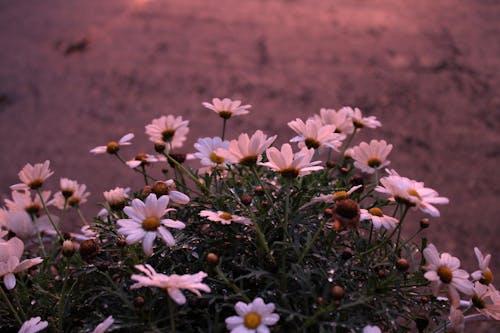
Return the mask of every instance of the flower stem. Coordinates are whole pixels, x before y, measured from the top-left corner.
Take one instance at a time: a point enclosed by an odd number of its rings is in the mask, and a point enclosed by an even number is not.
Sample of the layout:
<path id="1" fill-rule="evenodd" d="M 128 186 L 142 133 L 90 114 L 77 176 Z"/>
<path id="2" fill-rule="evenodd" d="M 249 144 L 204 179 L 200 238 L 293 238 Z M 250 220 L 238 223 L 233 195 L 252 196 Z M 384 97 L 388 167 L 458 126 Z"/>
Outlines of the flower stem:
<path id="1" fill-rule="evenodd" d="M 323 219 L 319 227 L 313 236 L 313 237 L 309 243 L 307 244 L 300 257 L 298 261 L 299 264 L 301 264 L 303 260 L 317 239 L 320 233 L 323 229 L 325 224 L 327 221 L 327 219 Z"/>
<path id="2" fill-rule="evenodd" d="M 215 270 L 219 278 L 230 288 L 237 294 L 241 295 L 241 298 L 245 300 L 248 303 L 252 301 L 248 298 L 248 297 L 244 295 L 241 289 L 240 289 L 226 277 L 220 269 L 218 265 L 217 267 L 216 265 Z"/>
<path id="3" fill-rule="evenodd" d="M 51 216 L 47 206 L 43 197 L 40 189 L 38 189 L 36 190 L 41 202 L 45 212 L 52 226 L 56 232 L 61 242 L 65 241 L 64 240 L 64 238 L 61 232 L 58 227 L 54 222 Z"/>
<path id="4" fill-rule="evenodd" d="M 285 212 L 283 229 L 284 229 L 285 236 L 290 242 L 291 240 L 288 230 L 289 224 L 290 196 L 290 192 L 291 184 L 288 180 L 287 182 L 286 189 L 285 188 L 286 193 L 285 204 Z"/>
<path id="5" fill-rule="evenodd" d="M 170 331 L 173 333 L 177 332 L 176 331 L 176 327 L 174 313 L 174 306 L 172 301 L 170 297 L 168 297 L 169 318 L 170 320 Z"/>
<path id="6" fill-rule="evenodd" d="M 143 173 L 145 185 L 147 186 L 149 185 L 148 183 L 148 179 L 147 174 L 145 170 L 145 165 L 141 163 L 141 167 L 142 173 L 141 171 L 142 175 Z"/>
<path id="7" fill-rule="evenodd" d="M 0 286 L 0 292 L 2 295 L 6 304 L 7 304 L 12 313 L 20 325 L 24 324 L 23 323 L 23 322 L 19 316 L 15 308 L 10 301 L 9 298 L 3 289 L 4 288 Z"/>
<path id="8" fill-rule="evenodd" d="M 38 220 L 36 216 L 34 215 L 32 215 L 32 219 L 34 223 L 37 234 L 38 240 L 44 257 L 47 257 L 47 255 L 43 241 L 39 227 Z"/>
<path id="9" fill-rule="evenodd" d="M 340 159 L 343 163 L 344 159 L 344 156 L 345 152 L 351 143 L 357 131 L 356 127 L 353 132 L 349 137 L 348 139 L 345 143 L 340 154 Z"/>
<path id="10" fill-rule="evenodd" d="M 227 119 L 223 119 L 222 133 L 221 138 L 223 142 L 225 137 L 226 125 Z"/>
<path id="11" fill-rule="evenodd" d="M 165 152 L 164 153 L 164 154 L 170 162 L 172 162 L 175 166 L 176 167 L 183 171 L 188 177 L 192 179 L 195 183 L 204 193 L 208 193 L 210 192 L 206 186 L 200 182 L 198 178 L 194 175 L 181 164 L 176 160 L 170 156 L 171 155 Z"/>

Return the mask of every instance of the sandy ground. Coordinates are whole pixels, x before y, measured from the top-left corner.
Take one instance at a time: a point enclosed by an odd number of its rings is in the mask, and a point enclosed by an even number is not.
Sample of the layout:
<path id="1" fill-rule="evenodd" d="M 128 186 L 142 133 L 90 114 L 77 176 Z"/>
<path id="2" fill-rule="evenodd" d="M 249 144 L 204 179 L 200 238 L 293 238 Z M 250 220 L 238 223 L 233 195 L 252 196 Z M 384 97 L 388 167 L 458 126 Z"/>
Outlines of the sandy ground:
<path id="1" fill-rule="evenodd" d="M 217 117 L 201 107 L 201 103 L 215 97 L 239 98 L 253 106 L 251 115 L 230 120 L 229 137 L 259 129 L 279 135 L 279 142 L 286 142 L 293 134 L 285 123 L 297 117 L 305 118 L 325 107 L 356 106 L 383 121 L 383 129 L 364 131 L 364 138 L 385 139 L 395 145 L 390 165 L 405 176 L 422 181 L 451 199 L 451 204 L 441 209 L 442 217 L 433 221 L 428 236 L 439 248 L 462 258 L 466 269 L 473 271 L 477 267 L 472 250 L 475 245 L 494 255 L 491 267 L 500 271 L 498 208 L 500 185 L 497 169 L 500 155 L 500 38 L 500 2 L 492 0 L 348 1 L 280 0 L 227 1 L 186 0 L 0 1 L 0 192 L 4 198 L 9 195 L 8 186 L 17 182 L 17 173 L 27 161 L 33 163 L 49 159 L 56 175 L 50 182 L 55 190 L 58 177 L 71 177 L 87 184 L 94 195 L 84 210 L 89 217 L 99 209 L 94 205 L 101 200 L 101 192 L 119 185 L 140 186 L 142 179 L 106 156 L 91 157 L 88 150 L 132 131 L 137 135 L 127 157 L 140 150 L 152 151 L 143 127 L 154 118 L 166 114 L 180 115 L 190 120 L 191 133 L 184 150 L 190 151 L 197 137 L 220 135 L 220 123 Z M 485 325 L 484 332 L 498 331 L 500 325 Z"/>

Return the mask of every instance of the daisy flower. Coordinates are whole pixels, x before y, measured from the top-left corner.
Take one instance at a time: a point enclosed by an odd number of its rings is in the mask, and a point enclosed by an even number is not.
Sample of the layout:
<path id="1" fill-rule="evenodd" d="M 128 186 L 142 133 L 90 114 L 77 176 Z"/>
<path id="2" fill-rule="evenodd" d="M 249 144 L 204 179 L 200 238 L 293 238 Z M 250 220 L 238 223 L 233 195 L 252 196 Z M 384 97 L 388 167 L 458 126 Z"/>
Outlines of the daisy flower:
<path id="1" fill-rule="evenodd" d="M 253 166 L 262 160 L 262 155 L 267 148 L 269 148 L 277 137 L 277 135 L 268 138 L 261 130 L 257 130 L 251 137 L 246 133 L 240 134 L 237 140 L 232 140 L 229 142 L 229 146 L 224 149 L 218 149 L 216 153 L 226 159 L 231 163 L 237 163 L 248 166 Z"/>
<path id="2" fill-rule="evenodd" d="M 341 109 L 337 111 L 333 109 L 320 108 L 320 115 L 315 116 L 321 120 L 322 124 L 335 126 L 335 133 L 350 134 L 354 133 L 354 126 L 352 121 L 345 109 Z"/>
<path id="3" fill-rule="evenodd" d="M 134 138 L 134 134 L 133 133 L 129 133 L 121 137 L 118 141 L 111 141 L 106 144 L 107 145 L 102 146 L 98 146 L 90 150 L 90 153 L 95 154 L 102 154 L 106 153 L 111 154 L 117 154 L 121 146 L 126 146 L 131 144 L 130 140 Z"/>
<path id="4" fill-rule="evenodd" d="M 371 140 L 369 144 L 365 142 L 361 142 L 359 145 L 352 148 L 351 157 L 354 161 L 354 166 L 364 172 L 372 175 L 375 171 L 385 167 L 391 162 L 385 159 L 391 151 L 393 147 L 391 144 L 387 144 L 386 140 L 377 141 L 379 140 Z"/>
<path id="5" fill-rule="evenodd" d="M 474 285 L 473 290 L 472 303 L 481 314 L 488 318 L 491 318 L 495 320 L 500 320 L 500 295 L 498 291 L 491 285 L 487 286 L 481 283 L 477 282 Z"/>
<path id="6" fill-rule="evenodd" d="M 48 326 L 48 322 L 46 321 L 41 321 L 41 317 L 33 317 L 23 323 L 23 324 L 18 332 L 19 333 L 35 333 L 43 330 Z"/>
<path id="7" fill-rule="evenodd" d="M 198 151 L 192 155 L 196 158 L 198 158 L 203 166 L 210 166 L 214 167 L 225 164 L 225 158 L 217 154 L 216 151 L 218 148 L 227 149 L 229 146 L 229 141 L 224 141 L 219 137 L 215 137 L 211 138 L 206 136 L 205 138 L 201 138 L 194 144 L 194 148 Z"/>
<path id="8" fill-rule="evenodd" d="M 91 332 L 94 333 L 104 333 L 114 322 L 114 320 L 112 316 L 109 316 L 101 323 L 96 326 L 96 328 Z"/>
<path id="9" fill-rule="evenodd" d="M 11 190 L 26 190 L 31 189 L 35 190 L 41 188 L 45 180 L 50 177 L 54 173 L 49 169 L 50 165 L 50 161 L 47 160 L 43 163 L 36 163 L 34 166 L 28 163 L 23 168 L 18 174 L 19 178 L 23 182 L 10 186 Z"/>
<path id="10" fill-rule="evenodd" d="M 350 195 L 355 192 L 359 189 L 363 187 L 363 185 L 356 185 L 347 191 L 343 190 L 337 191 L 332 194 L 320 194 L 319 196 L 312 198 L 310 202 L 302 206 L 301 205 L 301 209 L 307 207 L 311 205 L 319 202 L 328 203 L 332 203 L 336 201 L 345 199 L 349 198 Z"/>
<path id="11" fill-rule="evenodd" d="M 144 252 L 150 257 L 153 253 L 153 243 L 157 236 L 161 237 L 169 247 L 175 246 L 175 239 L 167 228 L 182 229 L 186 228 L 183 222 L 170 219 L 163 219 L 163 216 L 173 209 L 166 209 L 170 198 L 167 196 L 162 196 L 158 198 L 152 193 L 146 198 L 145 202 L 138 199 L 132 200 L 131 205 L 124 208 L 124 212 L 130 219 L 119 219 L 117 222 L 120 227 L 117 231 L 126 237 L 127 244 L 133 244 L 142 241 Z"/>
<path id="12" fill-rule="evenodd" d="M 209 292 L 211 291 L 210 287 L 201 281 L 208 275 L 205 272 L 201 271 L 195 274 L 190 274 L 180 275 L 174 274 L 170 276 L 156 272 L 152 266 L 147 264 L 145 265 L 137 265 L 134 267 L 146 275 L 144 276 L 135 274 L 131 276 L 131 280 L 138 281 L 130 287 L 134 289 L 145 287 L 157 287 L 166 290 L 169 295 L 177 304 L 181 305 L 186 303 L 186 298 L 181 291 L 182 288 L 190 291 L 199 297 L 201 296 L 200 291 Z"/>
<path id="13" fill-rule="evenodd" d="M 155 163 L 160 161 L 164 161 L 167 160 L 163 157 L 156 157 L 156 156 L 144 153 L 138 153 L 134 158 L 130 160 L 125 162 L 129 167 L 133 169 L 138 167 L 141 166 L 146 166 L 152 164 L 150 163 Z"/>
<path id="14" fill-rule="evenodd" d="M 6 288 L 10 290 L 14 288 L 16 284 L 15 274 L 28 269 L 33 266 L 41 263 L 43 259 L 39 257 L 31 259 L 20 260 L 24 250 L 24 244 L 22 240 L 16 237 L 15 237 L 5 242 L 0 242 L 0 277 L 3 277 L 3 281 Z"/>
<path id="15" fill-rule="evenodd" d="M 474 251 L 478 262 L 479 270 L 472 272 L 471 276 L 474 281 L 478 281 L 486 285 L 493 283 L 493 274 L 489 267 L 488 268 L 491 258 L 491 254 L 484 256 L 480 250 L 475 246 Z"/>
<path id="16" fill-rule="evenodd" d="M 30 216 L 27 212 L 23 211 L 10 211 L 6 213 L 6 221 L 8 229 L 25 242 L 30 242 L 36 235 L 36 230 L 32 220 Z"/>
<path id="17" fill-rule="evenodd" d="M 395 171 L 389 170 L 389 175 L 380 179 L 381 185 L 374 188 L 378 192 L 389 195 L 389 200 L 417 208 L 426 213 L 434 217 L 440 216 L 439 210 L 432 204 L 446 204 L 450 201 L 445 197 L 439 197 L 439 193 L 432 189 L 424 187 L 424 183 L 415 181 L 398 175 Z"/>
<path id="18" fill-rule="evenodd" d="M 460 303 L 459 291 L 467 295 L 471 295 L 473 291 L 473 284 L 468 280 L 469 274 L 464 270 L 459 269 L 460 265 L 460 260 L 457 258 L 452 256 L 448 253 L 442 253 L 441 256 L 433 244 L 429 244 L 423 251 L 427 264 L 424 268 L 427 272 L 423 276 L 430 281 L 432 286 L 434 295 L 436 296 L 443 285 L 447 287 L 451 303 L 454 307 L 458 307 Z"/>
<path id="19" fill-rule="evenodd" d="M 291 144 L 283 144 L 281 147 L 281 151 L 274 147 L 268 148 L 266 151 L 266 155 L 269 161 L 265 163 L 258 163 L 280 173 L 282 177 L 289 178 L 297 178 L 295 177 L 306 175 L 313 171 L 322 170 L 323 166 L 317 166 L 323 162 L 319 161 L 310 162 L 314 154 L 314 149 L 302 148 L 299 152 L 294 154 L 290 145 Z"/>
<path id="20" fill-rule="evenodd" d="M 287 125 L 299 135 L 291 139 L 290 142 L 299 142 L 299 148 L 306 147 L 310 149 L 317 149 L 321 147 L 328 147 L 338 151 L 338 148 L 341 146 L 343 138 L 344 140 L 346 135 L 335 133 L 335 127 L 330 125 L 323 125 L 320 120 L 308 119 L 305 123 L 300 119 L 298 118 L 294 121 L 290 121 Z"/>
<path id="21" fill-rule="evenodd" d="M 225 320 L 227 328 L 232 333 L 269 333 L 270 331 L 268 327 L 274 325 L 279 321 L 280 317 L 278 314 L 274 313 L 275 307 L 274 303 L 265 304 L 261 297 L 256 297 L 252 302 L 248 304 L 241 302 L 237 302 L 235 306 L 235 310 L 238 315 L 229 317 Z"/>
<path id="22" fill-rule="evenodd" d="M 386 229 L 386 230 L 390 230 L 394 229 L 399 221 L 395 218 L 385 215 L 381 209 L 377 207 L 374 207 L 368 210 L 364 209 L 360 209 L 360 220 L 372 220 L 373 225 L 376 229 L 380 229 L 382 227 Z"/>
<path id="23" fill-rule="evenodd" d="M 216 212 L 208 210 L 204 210 L 200 211 L 199 216 L 204 217 L 211 221 L 218 222 L 225 225 L 231 224 L 231 222 L 239 223 L 242 224 L 247 225 L 251 224 L 251 223 L 250 219 L 241 216 L 233 215 L 231 213 L 223 211 L 218 211 Z"/>
<path id="24" fill-rule="evenodd" d="M 53 198 L 48 204 L 52 205 L 62 210 L 64 207 L 65 203 L 72 207 L 77 207 L 81 204 L 87 202 L 87 198 L 90 196 L 90 192 L 85 191 L 87 188 L 85 184 L 80 184 L 76 183 L 76 188 L 74 192 L 68 197 L 66 197 L 67 193 L 66 194 L 61 191 L 54 194 Z"/>
<path id="25" fill-rule="evenodd" d="M 125 189 L 120 187 L 116 187 L 116 188 L 103 192 L 103 195 L 107 203 L 111 209 L 117 211 L 122 210 L 125 206 L 126 202 L 128 198 L 128 193 L 130 190 L 129 188 Z"/>
<path id="26" fill-rule="evenodd" d="M 382 333 L 380 328 L 378 326 L 374 326 L 368 325 L 363 328 L 362 333 Z"/>
<path id="27" fill-rule="evenodd" d="M 371 128 L 382 127 L 381 123 L 377 120 L 375 116 L 363 117 L 361 110 L 358 108 L 344 107 L 339 110 L 340 111 L 345 112 L 349 118 L 351 118 L 353 124 L 355 128 L 361 128 L 366 127 Z"/>
<path id="28" fill-rule="evenodd" d="M 202 103 L 203 106 L 215 112 L 222 118 L 227 120 L 233 116 L 238 116 L 248 114 L 251 107 L 251 105 L 241 105 L 241 101 L 237 100 L 233 101 L 231 99 L 225 98 L 221 100 L 217 98 L 212 99 L 212 104 L 205 102 Z"/>
<path id="29" fill-rule="evenodd" d="M 190 121 L 183 120 L 181 116 L 175 117 L 172 114 L 167 116 L 162 116 L 159 118 L 153 119 L 151 123 L 145 126 L 145 130 L 147 135 L 149 135 L 149 139 L 154 143 L 158 143 L 158 142 L 167 144 L 169 148 L 173 148 L 182 147 L 183 143 L 186 139 L 187 134 L 189 131 L 188 125 Z"/>
<path id="30" fill-rule="evenodd" d="M 18 192 L 20 191 L 13 191 L 11 195 L 13 200 L 5 199 L 4 201 L 9 211 L 20 211 L 24 210 L 29 214 L 33 216 L 39 216 L 43 206 L 39 196 L 35 194 L 33 198 L 30 192 L 26 191 Z M 44 202 L 47 202 L 51 194 L 51 191 L 43 191 L 41 196 L 42 196 Z"/>

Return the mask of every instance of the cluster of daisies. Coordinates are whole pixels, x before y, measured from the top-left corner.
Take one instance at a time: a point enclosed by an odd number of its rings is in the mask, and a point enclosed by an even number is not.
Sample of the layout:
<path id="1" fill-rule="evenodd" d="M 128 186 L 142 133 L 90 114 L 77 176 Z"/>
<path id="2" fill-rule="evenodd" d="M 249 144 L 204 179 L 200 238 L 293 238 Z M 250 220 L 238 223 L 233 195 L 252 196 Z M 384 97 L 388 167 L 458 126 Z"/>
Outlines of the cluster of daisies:
<path id="1" fill-rule="evenodd" d="M 290 183 L 298 178 L 325 169 L 327 164 L 320 157 L 328 154 L 327 163 L 333 153 L 342 161 L 349 160 L 352 166 L 368 177 L 374 177 L 374 186 L 369 191 L 400 208 L 404 216 L 409 208 L 417 209 L 435 218 L 440 215 L 435 205 L 447 204 L 449 200 L 421 182 L 401 176 L 394 170 L 387 168 L 393 146 L 384 140 L 373 140 L 350 147 L 355 134 L 363 128 L 376 128 L 382 125 L 374 116 L 365 117 L 359 108 L 321 109 L 319 113 L 305 120 L 298 118 L 287 125 L 296 135 L 278 148 L 274 146 L 278 135 L 266 135 L 261 129 L 251 133 L 242 133 L 233 140 L 225 140 L 226 123 L 231 117 L 249 114 L 251 105 L 244 105 L 239 101 L 215 98 L 204 106 L 218 114 L 223 120 L 222 136 L 200 138 L 194 145 L 194 152 L 185 155 L 174 152 L 183 146 L 189 132 L 189 122 L 180 116 L 169 115 L 154 119 L 144 129 L 154 147 L 155 154 L 139 153 L 129 159 L 122 157 L 122 147 L 130 146 L 135 134 L 129 133 L 119 139 L 89 150 L 93 154 L 107 154 L 115 156 L 130 168 L 155 182 L 142 191 L 143 197 L 136 199 L 128 188 L 117 187 L 103 193 L 105 202 L 98 216 L 114 222 L 116 233 L 129 245 L 140 244 L 146 260 L 160 249 L 176 247 L 177 235 L 183 232 L 189 222 L 177 220 L 175 212 L 193 201 L 188 195 L 178 190 L 174 179 L 156 180 L 148 174 L 146 167 L 154 163 L 167 162 L 185 173 L 202 189 L 210 191 L 201 174 L 212 174 L 223 179 L 231 167 L 237 165 L 254 171 L 258 168 L 265 168 L 274 175 L 273 183 L 278 177 Z M 43 189 L 45 181 L 53 174 L 48 161 L 34 165 L 28 164 L 18 173 L 21 183 L 11 186 L 11 199 L 5 199 L 5 208 L 0 208 L 0 276 L 6 289 L 11 290 L 16 287 L 16 276 L 49 259 L 45 248 L 60 243 L 62 256 L 71 256 L 78 247 L 87 248 L 99 240 L 98 231 L 88 224 L 80 208 L 90 195 L 85 185 L 67 178 L 60 178 L 59 189 L 55 194 Z M 486 318 L 500 320 L 500 295 L 493 285 L 493 274 L 489 267 L 491 255 L 484 256 L 478 248 L 474 249 L 478 262 L 479 269 L 471 274 L 460 268 L 460 260 L 447 253 L 440 253 L 432 243 L 423 250 L 426 263 L 424 276 L 430 282 L 434 296 L 445 295 L 451 306 L 448 326 L 458 332 L 463 332 L 466 319 L 461 308 L 474 308 Z M 364 205 L 350 198 L 355 193 L 361 193 L 366 190 L 361 184 L 332 194 L 318 193 L 306 206 L 314 205 L 321 202 L 334 203 L 333 226 L 336 230 L 359 228 L 360 220 L 369 223 L 372 228 L 388 234 L 388 239 L 397 233 L 398 241 L 402 222 L 394 216 L 386 215 L 384 207 L 371 204 Z M 157 272 L 153 266 L 145 262 L 134 266 L 139 273 L 130 275 L 131 289 L 154 287 L 164 290 L 178 306 L 186 303 L 185 290 L 201 297 L 201 292 L 211 293 L 211 288 L 204 280 L 208 275 L 203 270 L 193 274 L 165 274 Z M 233 333 L 266 333 L 281 320 L 274 303 L 266 303 L 261 296 L 247 302 L 238 302 L 233 306 L 236 314 L 225 319 L 226 328 Z M 196 218 L 224 225 L 235 223 L 259 232 L 252 217 L 204 206 Z M 63 219 L 67 209 L 75 209 L 83 222 L 79 232 L 63 232 Z M 18 332 L 37 332 L 47 328 L 48 322 L 36 317 L 24 322 Z M 110 316 L 95 328 L 94 332 L 102 332 L 113 327 L 114 319 Z M 195 173 L 183 166 L 185 162 L 196 160 L 200 166 Z M 371 323 L 361 330 L 366 333 L 381 332 L 380 328 Z M 27 254 L 41 254 L 44 256 L 21 259 Z M 49 207 L 57 207 L 59 214 L 50 213 Z M 4 294 L 5 302 L 9 302 L 8 296 Z"/>

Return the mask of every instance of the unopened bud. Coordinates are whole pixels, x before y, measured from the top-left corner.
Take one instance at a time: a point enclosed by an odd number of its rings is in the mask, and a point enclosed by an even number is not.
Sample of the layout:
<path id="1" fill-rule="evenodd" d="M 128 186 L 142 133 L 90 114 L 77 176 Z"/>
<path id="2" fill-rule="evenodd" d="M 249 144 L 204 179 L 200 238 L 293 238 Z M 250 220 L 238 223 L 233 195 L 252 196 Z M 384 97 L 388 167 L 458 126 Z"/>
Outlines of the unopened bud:
<path id="1" fill-rule="evenodd" d="M 142 193 L 144 196 L 148 196 L 151 192 L 152 194 L 152 187 L 148 185 L 144 186 L 144 187 L 142 191 Z"/>
<path id="2" fill-rule="evenodd" d="M 422 218 L 420 221 L 420 227 L 423 229 L 428 228 L 430 225 L 430 220 L 427 218 Z"/>
<path id="3" fill-rule="evenodd" d="M 248 194 L 245 194 L 240 197 L 241 202 L 246 206 L 249 206 L 252 202 L 253 198 L 252 196 Z"/>
<path id="4" fill-rule="evenodd" d="M 214 253 L 209 253 L 206 258 L 208 264 L 209 263 L 211 265 L 217 265 L 218 261 L 219 261 L 219 257 Z"/>
<path id="5" fill-rule="evenodd" d="M 153 186 L 151 190 L 152 193 L 156 194 L 157 198 L 158 197 L 169 194 L 169 190 L 168 186 L 165 182 L 161 181 L 156 181 Z"/>
<path id="6" fill-rule="evenodd" d="M 134 299 L 133 303 L 135 307 L 140 308 L 145 304 L 145 300 L 142 296 L 138 296 Z"/>
<path id="7" fill-rule="evenodd" d="M 165 143 L 161 142 L 156 142 L 154 145 L 154 150 L 159 153 L 163 153 L 166 147 Z"/>
<path id="8" fill-rule="evenodd" d="M 335 300 L 339 300 L 343 298 L 345 294 L 345 291 L 343 287 L 336 285 L 331 288 L 331 294 L 333 299 Z"/>
<path id="9" fill-rule="evenodd" d="M 260 196 L 264 194 L 264 190 L 262 186 L 260 185 L 259 185 L 254 188 L 254 192 L 255 194 Z"/>
<path id="10" fill-rule="evenodd" d="M 399 258 L 396 263 L 396 267 L 399 271 L 404 272 L 408 270 L 410 266 L 408 260 L 404 258 Z"/>
<path id="11" fill-rule="evenodd" d="M 67 257 L 71 257 L 75 252 L 75 247 L 72 241 L 70 240 L 65 240 L 62 245 L 62 251 L 63 256 Z"/>
<path id="12" fill-rule="evenodd" d="M 99 246 L 96 240 L 94 239 L 87 239 L 89 240 L 84 240 L 80 245 L 80 250 L 79 248 L 80 255 L 84 260 L 88 260 L 92 259 L 96 257 L 99 251 Z"/>

